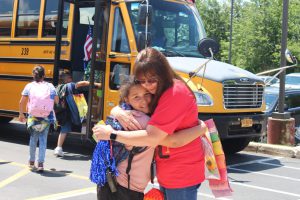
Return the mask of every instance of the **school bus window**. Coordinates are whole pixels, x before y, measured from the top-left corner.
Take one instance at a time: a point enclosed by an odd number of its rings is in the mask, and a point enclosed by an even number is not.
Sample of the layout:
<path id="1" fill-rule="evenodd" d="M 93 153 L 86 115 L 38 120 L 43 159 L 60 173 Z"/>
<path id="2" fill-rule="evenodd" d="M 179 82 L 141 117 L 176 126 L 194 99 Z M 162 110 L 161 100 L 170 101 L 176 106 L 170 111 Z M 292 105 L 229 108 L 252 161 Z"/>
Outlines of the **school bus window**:
<path id="1" fill-rule="evenodd" d="M 81 8 L 79 9 L 80 15 L 80 24 L 93 25 L 94 25 L 94 19 L 93 19 L 95 12 L 95 7 L 87 7 L 85 8 Z"/>
<path id="2" fill-rule="evenodd" d="M 40 9 L 40 0 L 20 0 L 19 3 L 18 10 L 17 23 L 16 32 L 16 36 L 37 36 L 38 32 L 39 17 Z"/>
<path id="3" fill-rule="evenodd" d="M 45 37 L 50 36 L 54 37 L 56 34 L 56 27 L 58 12 L 57 13 L 58 5 L 58 0 L 47 0 L 46 3 L 44 19 L 43 28 L 43 36 Z M 68 35 L 67 34 L 68 27 L 69 17 L 70 4 L 67 2 L 65 2 L 64 5 L 63 23 L 62 34 L 64 36 Z"/>
<path id="4" fill-rule="evenodd" d="M 123 19 L 119 8 L 116 8 L 115 13 L 114 26 L 112 44 L 112 49 L 110 50 L 117 52 L 121 52 L 128 53 L 129 51 L 129 47 L 128 40 L 125 28 Z"/>
<path id="5" fill-rule="evenodd" d="M 0 0 L 0 36 L 1 37 L 9 36 L 10 38 L 11 30 L 12 18 L 13 8 L 13 4 L 14 0 Z"/>
<path id="6" fill-rule="evenodd" d="M 119 63 L 112 62 L 111 64 L 110 71 L 110 76 L 109 83 L 110 89 L 114 90 L 118 90 L 119 89 L 122 82 L 127 78 L 128 78 L 130 70 L 130 66 L 129 64 Z"/>
<path id="7" fill-rule="evenodd" d="M 175 3 L 172 1 L 151 1 L 152 9 L 153 7 L 152 24 L 148 29 L 151 34 L 151 45 L 172 51 L 179 52 L 183 55 L 188 56 L 198 57 L 202 57 L 197 50 L 197 44 L 201 39 L 205 37 L 205 31 L 203 27 L 201 19 L 197 11 L 194 10 L 193 6 L 186 5 L 182 7 L 182 3 Z M 138 7 L 139 3 L 135 2 L 126 2 L 131 21 L 132 26 L 136 37 L 140 31 L 145 31 L 145 27 L 138 24 Z"/>

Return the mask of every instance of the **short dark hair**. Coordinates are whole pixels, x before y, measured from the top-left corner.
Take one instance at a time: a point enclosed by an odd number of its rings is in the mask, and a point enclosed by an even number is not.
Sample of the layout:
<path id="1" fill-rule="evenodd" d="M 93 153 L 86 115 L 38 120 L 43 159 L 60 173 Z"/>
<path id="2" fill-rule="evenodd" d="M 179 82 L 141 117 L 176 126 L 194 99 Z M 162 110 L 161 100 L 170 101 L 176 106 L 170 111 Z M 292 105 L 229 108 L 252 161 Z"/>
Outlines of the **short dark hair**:
<path id="1" fill-rule="evenodd" d="M 32 73 L 33 73 L 33 77 L 34 81 L 39 82 L 43 81 L 45 76 L 45 70 L 43 66 L 38 65 L 34 67 Z"/>
<path id="2" fill-rule="evenodd" d="M 72 78 L 70 71 L 62 71 L 59 76 L 60 76 L 60 79 L 63 79 L 68 77 Z"/>

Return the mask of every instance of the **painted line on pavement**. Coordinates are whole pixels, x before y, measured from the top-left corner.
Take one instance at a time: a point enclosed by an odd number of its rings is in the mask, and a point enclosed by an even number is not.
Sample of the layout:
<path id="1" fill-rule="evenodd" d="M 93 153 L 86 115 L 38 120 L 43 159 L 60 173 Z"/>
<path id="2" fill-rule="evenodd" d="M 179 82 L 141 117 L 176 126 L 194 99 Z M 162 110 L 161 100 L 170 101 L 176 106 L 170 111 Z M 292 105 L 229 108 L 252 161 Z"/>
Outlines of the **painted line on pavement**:
<path id="1" fill-rule="evenodd" d="M 66 192 L 58 193 L 44 196 L 32 198 L 26 199 L 29 200 L 58 200 L 73 197 L 79 196 L 92 193 L 96 193 L 96 187 L 88 187 L 90 188 L 86 188 L 75 190 L 70 191 Z"/>
<path id="2" fill-rule="evenodd" d="M 26 168 L 27 169 L 24 169 L 20 171 L 14 175 L 0 182 L 0 188 L 1 188 L 13 182 L 26 175 L 30 172 L 30 170 Z"/>
<path id="3" fill-rule="evenodd" d="M 10 165 L 15 166 L 26 168 L 29 166 L 24 164 L 14 162 L 12 161 L 0 160 L 0 162 L 8 162 L 6 164 Z"/>
<path id="4" fill-rule="evenodd" d="M 200 196 L 201 196 L 213 199 L 224 200 L 233 200 L 231 198 L 219 197 L 221 198 L 216 198 L 212 195 L 207 194 L 198 192 L 196 193 Z"/>
<path id="5" fill-rule="evenodd" d="M 73 177 L 79 179 L 85 180 L 89 180 L 89 178 L 85 176 L 69 173 L 62 172 L 56 171 L 49 169 L 45 169 L 45 171 L 47 171 L 49 173 L 60 175 L 67 175 L 71 177 Z M 16 166 L 20 167 L 25 168 L 27 169 L 28 167 L 29 166 L 24 164 L 13 162 L 2 160 L 0 160 L 0 162 L 7 162 L 8 165 Z"/>
<path id="6" fill-rule="evenodd" d="M 286 169 L 300 170 L 300 168 L 298 167 L 285 166 L 285 165 L 276 164 L 264 162 L 257 162 L 260 163 L 264 165 L 268 165 L 277 167 L 288 168 Z"/>
<path id="7" fill-rule="evenodd" d="M 47 173 L 61 175 L 63 175 L 79 179 L 85 180 L 89 180 L 89 178 L 85 176 L 79 175 L 74 174 L 70 173 L 63 172 L 46 169 L 45 171 L 47 171 Z"/>
<path id="8" fill-rule="evenodd" d="M 298 194 L 282 191 L 273 189 L 264 187 L 255 186 L 243 183 L 231 182 L 229 183 L 241 186 L 246 187 L 247 187 L 260 190 L 272 192 L 282 194 L 291 196 L 300 197 L 300 194 Z"/>
<path id="9" fill-rule="evenodd" d="M 279 160 L 283 158 L 284 157 L 270 157 L 272 158 L 260 159 L 246 162 L 230 165 L 227 166 L 230 167 L 236 167 L 246 165 L 259 163 L 261 164 L 273 166 L 285 168 L 289 169 L 300 170 L 300 168 L 296 167 L 287 166 L 278 164 L 270 163 L 268 163 L 268 161 L 277 160 Z"/>
<path id="10" fill-rule="evenodd" d="M 251 161 L 244 162 L 236 164 L 231 165 L 227 165 L 228 169 L 230 167 L 236 167 L 246 165 L 259 163 L 257 162 L 265 162 L 275 160 L 279 160 L 283 158 L 284 157 L 270 157 L 272 158 L 259 159 Z"/>
<path id="11" fill-rule="evenodd" d="M 248 170 L 235 168 L 229 167 L 228 169 L 239 171 L 252 173 L 254 174 L 258 174 L 266 176 L 274 177 L 277 178 L 286 179 L 288 180 L 300 182 L 300 179 L 288 177 L 278 175 L 270 174 L 259 172 Z"/>

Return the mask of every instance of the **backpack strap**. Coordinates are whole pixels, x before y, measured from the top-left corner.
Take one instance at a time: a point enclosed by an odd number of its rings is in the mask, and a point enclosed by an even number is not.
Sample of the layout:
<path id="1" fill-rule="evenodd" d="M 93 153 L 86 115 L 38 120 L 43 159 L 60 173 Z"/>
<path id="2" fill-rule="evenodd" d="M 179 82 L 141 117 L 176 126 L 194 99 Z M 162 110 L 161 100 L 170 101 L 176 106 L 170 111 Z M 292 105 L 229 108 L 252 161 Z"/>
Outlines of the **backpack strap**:
<path id="1" fill-rule="evenodd" d="M 148 147 L 135 147 L 135 146 L 131 149 L 133 150 L 130 150 L 128 158 L 128 165 L 126 171 L 127 176 L 128 180 L 128 189 L 130 189 L 130 175 L 129 173 L 131 169 L 131 166 L 134 155 L 144 152 Z"/>
<path id="2" fill-rule="evenodd" d="M 155 175 L 154 171 L 155 159 L 155 152 L 153 155 L 152 161 L 150 167 L 150 180 L 153 185 L 154 183 L 154 179 Z"/>
<path id="3" fill-rule="evenodd" d="M 73 94 L 73 90 L 72 83 L 67 83 L 66 86 L 67 87 L 68 95 L 72 95 Z"/>
<path id="4" fill-rule="evenodd" d="M 66 93 L 66 84 L 61 84 L 57 86 L 56 89 L 57 95 L 58 95 L 60 99 L 65 97 Z"/>
<path id="5" fill-rule="evenodd" d="M 131 169 L 131 165 L 133 158 L 134 154 L 133 156 L 132 149 L 129 153 L 128 160 L 128 165 L 126 171 L 128 182 L 128 189 L 130 189 L 130 174 L 129 173 Z"/>

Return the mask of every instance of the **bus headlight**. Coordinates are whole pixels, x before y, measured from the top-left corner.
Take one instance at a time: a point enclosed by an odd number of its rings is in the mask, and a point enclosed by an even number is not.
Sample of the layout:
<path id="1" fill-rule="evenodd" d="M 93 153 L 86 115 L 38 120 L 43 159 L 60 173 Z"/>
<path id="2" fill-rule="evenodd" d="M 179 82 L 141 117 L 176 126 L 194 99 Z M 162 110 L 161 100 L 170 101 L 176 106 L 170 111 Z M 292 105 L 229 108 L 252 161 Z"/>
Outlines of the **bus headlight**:
<path id="1" fill-rule="evenodd" d="M 205 93 L 201 92 L 194 92 L 196 98 L 197 104 L 198 105 L 207 106 L 211 106 L 213 105 L 213 101 L 210 96 Z"/>

